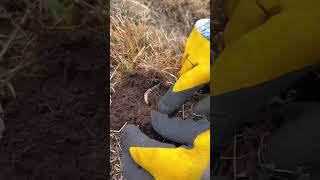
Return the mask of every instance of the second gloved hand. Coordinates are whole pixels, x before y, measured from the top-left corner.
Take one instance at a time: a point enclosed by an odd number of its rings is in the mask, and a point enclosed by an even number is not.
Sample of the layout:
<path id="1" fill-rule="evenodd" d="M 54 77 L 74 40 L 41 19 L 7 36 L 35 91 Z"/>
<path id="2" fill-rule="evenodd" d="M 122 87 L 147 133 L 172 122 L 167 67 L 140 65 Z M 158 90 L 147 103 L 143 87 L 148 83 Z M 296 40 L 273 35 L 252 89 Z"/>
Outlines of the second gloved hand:
<path id="1" fill-rule="evenodd" d="M 152 112 L 152 126 L 161 136 L 165 138 L 183 145 L 184 146 L 176 147 L 171 144 L 159 142 L 149 138 L 140 131 L 139 128 L 133 125 L 128 125 L 122 130 L 121 139 L 123 146 L 122 163 L 124 176 L 128 180 L 146 180 L 150 179 L 163 180 L 167 180 L 180 179 L 189 180 L 210 179 L 210 137 L 209 122 L 205 119 L 199 121 L 187 120 L 183 120 L 179 118 L 170 118 L 166 115 L 158 112 Z"/>

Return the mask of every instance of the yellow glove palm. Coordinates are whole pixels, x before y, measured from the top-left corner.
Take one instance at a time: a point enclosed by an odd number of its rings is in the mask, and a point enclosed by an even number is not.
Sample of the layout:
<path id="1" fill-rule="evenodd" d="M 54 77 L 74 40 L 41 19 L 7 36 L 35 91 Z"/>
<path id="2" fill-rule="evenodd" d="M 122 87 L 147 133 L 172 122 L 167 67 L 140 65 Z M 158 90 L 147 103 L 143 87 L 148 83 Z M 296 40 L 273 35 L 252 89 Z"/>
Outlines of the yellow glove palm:
<path id="1" fill-rule="evenodd" d="M 184 54 L 182 60 L 182 66 L 180 72 L 180 77 L 174 86 L 173 91 L 176 92 L 192 88 L 199 85 L 204 84 L 210 81 L 210 42 L 204 37 L 194 28 L 191 33 L 187 41 Z"/>
<path id="2" fill-rule="evenodd" d="M 312 0 L 301 1 L 299 0 L 242 0 L 237 2 L 234 8 L 227 26 L 225 30 L 225 37 L 226 47 L 215 62 L 211 72 L 211 89 L 212 95 L 218 95 L 237 90 L 254 86 L 281 76 L 317 63 L 320 58 L 319 48 L 320 46 L 320 35 L 318 31 L 320 28 L 320 12 L 318 9 L 320 6 L 320 1 Z"/>
<path id="3" fill-rule="evenodd" d="M 194 141 L 194 147 L 191 149 L 181 148 L 183 147 L 175 148 L 165 148 L 135 147 L 130 147 L 130 154 L 134 161 L 147 171 L 157 180 L 196 180 L 200 179 L 210 162 L 210 132 L 211 131 L 207 130 L 196 137 Z"/>

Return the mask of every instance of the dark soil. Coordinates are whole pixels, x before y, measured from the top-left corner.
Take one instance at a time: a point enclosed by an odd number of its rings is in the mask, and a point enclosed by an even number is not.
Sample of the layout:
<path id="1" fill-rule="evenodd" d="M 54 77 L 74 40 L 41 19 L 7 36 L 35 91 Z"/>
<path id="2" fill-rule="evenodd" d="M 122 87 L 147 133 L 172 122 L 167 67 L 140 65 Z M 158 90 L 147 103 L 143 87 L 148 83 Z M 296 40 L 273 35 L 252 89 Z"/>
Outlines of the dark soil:
<path id="1" fill-rule="evenodd" d="M 39 61 L 26 69 L 12 81 L 16 94 L 16 98 L 1 98 L 5 113 L 6 132 L 0 142 L 0 180 L 20 179 L 33 179 L 38 180 L 49 179 L 53 180 L 74 179 L 105 179 L 107 172 L 107 158 L 106 121 L 107 111 L 105 87 L 106 75 L 104 60 L 104 50 L 105 46 L 103 41 L 93 41 L 90 36 L 83 38 L 75 38 L 71 41 L 68 35 L 62 36 L 53 33 L 42 36 L 37 45 L 38 51 L 34 53 L 39 57 Z"/>
<path id="2" fill-rule="evenodd" d="M 123 78 L 123 82 L 115 88 L 116 92 L 112 94 L 112 103 L 110 109 L 110 125 L 111 129 L 115 130 L 119 130 L 125 123 L 132 123 L 139 126 L 142 130 L 145 133 L 153 138 L 157 138 L 157 136 L 154 132 L 151 125 L 151 110 L 156 108 L 156 104 L 159 99 L 166 91 L 169 87 L 166 86 L 162 83 L 163 79 L 161 75 L 154 72 L 149 72 L 146 74 L 141 73 L 139 71 L 135 72 L 129 73 Z M 148 105 L 144 100 L 144 94 L 148 89 L 153 87 L 158 84 L 160 84 L 149 96 L 150 105 Z"/>

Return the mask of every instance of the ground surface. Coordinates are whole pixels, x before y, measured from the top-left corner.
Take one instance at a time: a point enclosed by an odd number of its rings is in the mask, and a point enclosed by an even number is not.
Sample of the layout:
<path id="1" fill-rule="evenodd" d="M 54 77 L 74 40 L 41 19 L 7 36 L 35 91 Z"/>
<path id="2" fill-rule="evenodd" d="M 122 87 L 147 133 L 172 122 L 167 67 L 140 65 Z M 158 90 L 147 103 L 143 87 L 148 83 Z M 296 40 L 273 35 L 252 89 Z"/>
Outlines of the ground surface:
<path id="1" fill-rule="evenodd" d="M 111 178 L 117 180 L 123 178 L 122 174 L 120 158 L 121 151 L 120 136 L 119 130 L 127 123 L 132 123 L 139 126 L 142 131 L 150 137 L 159 140 L 163 141 L 163 139 L 153 131 L 150 121 L 150 114 L 159 99 L 169 88 L 176 80 L 180 67 L 180 62 L 186 39 L 191 31 L 194 24 L 198 19 L 205 18 L 209 18 L 209 0 L 199 1 L 195 0 L 191 1 L 187 0 L 166 0 L 162 1 L 148 0 L 111 0 L 111 9 L 110 13 L 111 23 L 111 46 L 110 53 L 111 57 L 110 62 L 110 83 L 111 101 L 110 110 L 111 132 L 110 136 L 111 142 L 110 146 Z M 154 88 L 149 97 L 151 104 L 147 105 L 144 99 L 144 94 L 149 88 Z M 190 113 L 191 103 L 185 105 L 184 114 Z M 182 115 L 181 111 L 178 115 Z"/>
<path id="2" fill-rule="evenodd" d="M 67 26 L 65 21 L 66 17 L 58 16 L 61 23 L 57 23 L 50 14 L 42 14 L 41 19 L 37 15 L 41 10 L 42 5 L 35 0 L 32 4 L 16 3 L 7 0 L 3 5 L 4 9 L 1 13 L 7 13 L 13 22 L 19 22 L 28 9 L 33 13 L 28 14 L 25 23 L 16 23 L 20 26 L 12 43 L 8 44 L 8 37 L 3 37 L 2 41 L 9 45 L 2 62 L 1 79 L 2 86 L 0 100 L 3 107 L 6 130 L 3 137 L 0 141 L 0 179 L 40 179 L 51 179 L 55 180 L 72 179 L 105 179 L 107 170 L 106 153 L 106 95 L 104 91 L 106 74 L 104 61 L 105 45 L 103 33 L 99 27 L 103 23 L 94 15 L 88 15 L 91 20 L 76 25 L 72 24 Z M 14 26 L 4 31 L 2 23 L 7 23 L 8 19 L 3 19 L 0 24 L 1 33 L 8 34 L 16 27 Z M 83 27 L 85 23 L 97 24 L 89 30 Z M 78 5 L 84 11 L 89 11 L 87 6 Z M 86 2 L 94 8 L 95 4 L 88 1 Z"/>
<path id="3" fill-rule="evenodd" d="M 112 166 L 111 173 L 112 179 L 122 179 L 120 158 L 121 150 L 120 135 L 121 127 L 127 123 L 139 125 L 140 129 L 149 136 L 161 139 L 152 130 L 150 126 L 150 110 L 154 108 L 154 103 L 150 106 L 144 103 L 143 95 L 145 91 L 159 83 L 163 85 L 153 93 L 154 102 L 165 92 L 166 88 L 175 81 L 179 68 L 179 64 L 185 41 L 195 21 L 200 18 L 208 18 L 209 1 L 188 1 L 180 0 L 176 1 L 166 0 L 161 1 L 133 0 L 111 0 L 111 7 L 111 87 L 111 130 L 110 161 Z M 264 140 L 270 136 L 274 130 L 283 125 L 287 115 L 294 114 L 294 110 L 286 107 L 298 101 L 301 102 L 319 100 L 320 81 L 318 72 L 314 71 L 294 86 L 290 88 L 280 96 L 275 98 L 275 103 L 261 110 L 261 116 L 257 123 L 246 125 L 223 152 L 221 158 L 217 160 L 212 175 L 229 176 L 239 179 L 253 179 L 257 180 L 276 179 L 291 179 L 296 177 L 289 173 L 277 173 L 264 165 L 259 159 L 264 155 L 260 152 L 264 146 Z M 218 7 L 215 12 L 223 22 L 213 22 L 217 30 L 223 31 L 226 19 L 221 14 L 223 8 Z"/>
<path id="4" fill-rule="evenodd" d="M 208 18 L 209 12 L 207 11 L 209 7 L 208 1 L 204 1 L 200 3 L 184 1 L 172 1 L 168 0 L 162 2 L 152 1 L 113 0 L 111 3 L 111 67 L 111 105 L 110 109 L 111 115 L 111 129 L 115 130 L 120 128 L 127 122 L 132 122 L 143 127 L 150 121 L 150 111 L 154 106 L 158 98 L 165 93 L 169 86 L 173 84 L 177 77 L 180 65 L 180 59 L 183 52 L 184 44 L 186 38 L 196 20 L 200 18 Z M 149 107 L 144 100 L 144 93 L 150 88 L 158 85 L 151 94 L 153 103 Z"/>
<path id="5" fill-rule="evenodd" d="M 113 94 L 113 99 L 111 111 L 110 116 L 110 121 L 111 129 L 120 129 L 124 124 L 128 122 L 140 125 L 144 132 L 147 132 L 147 134 L 152 135 L 152 132 L 147 131 L 152 131 L 150 118 L 150 114 L 151 110 L 155 108 L 156 103 L 160 97 L 160 95 L 164 94 L 168 87 L 162 84 L 161 85 L 162 78 L 150 72 L 147 74 L 143 74 L 139 72 L 134 72 L 126 76 L 124 81 L 120 88 Z M 155 85 L 159 85 L 156 90 L 156 92 L 150 94 L 150 104 L 148 105 L 144 100 L 144 93 L 151 87 L 157 86 Z"/>

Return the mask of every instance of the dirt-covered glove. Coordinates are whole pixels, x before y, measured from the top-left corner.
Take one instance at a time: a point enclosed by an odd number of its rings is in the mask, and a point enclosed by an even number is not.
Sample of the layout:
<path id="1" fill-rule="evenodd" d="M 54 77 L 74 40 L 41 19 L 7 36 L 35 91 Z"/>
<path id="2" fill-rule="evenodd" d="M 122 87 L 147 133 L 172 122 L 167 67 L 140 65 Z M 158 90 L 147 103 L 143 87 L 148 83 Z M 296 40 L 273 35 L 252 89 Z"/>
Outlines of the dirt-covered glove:
<path id="1" fill-rule="evenodd" d="M 187 41 L 181 63 L 182 65 L 180 72 L 180 77 L 174 85 L 160 100 L 158 106 L 158 110 L 163 113 L 167 114 L 171 114 L 185 102 L 192 94 L 200 89 L 207 83 L 210 81 L 210 19 L 200 19 L 195 25 Z"/>
<path id="2" fill-rule="evenodd" d="M 212 67 L 211 86 L 211 93 L 216 96 L 222 94 L 235 91 L 240 89 L 252 87 L 284 75 L 290 72 L 294 72 L 319 62 L 320 33 L 318 31 L 320 28 L 320 11 L 318 10 L 320 6 L 320 1 L 308 0 L 304 1 L 298 0 L 232 0 L 230 4 L 229 22 L 228 22 L 224 32 L 225 48 L 215 61 Z"/>
<path id="3" fill-rule="evenodd" d="M 191 180 L 210 179 L 210 131 L 209 129 L 210 123 L 205 119 L 197 121 L 189 120 L 183 120 L 179 118 L 169 118 L 168 115 L 154 111 L 152 114 L 152 125 L 155 131 L 165 138 L 172 141 L 184 145 L 177 147 L 171 144 L 159 142 L 149 138 L 140 131 L 139 128 L 133 125 L 128 125 L 122 130 L 121 139 L 123 145 L 122 166 L 124 175 L 127 180 L 146 180 L 150 179 L 163 180 L 171 180 L 176 179 Z"/>

